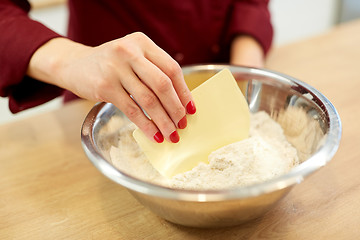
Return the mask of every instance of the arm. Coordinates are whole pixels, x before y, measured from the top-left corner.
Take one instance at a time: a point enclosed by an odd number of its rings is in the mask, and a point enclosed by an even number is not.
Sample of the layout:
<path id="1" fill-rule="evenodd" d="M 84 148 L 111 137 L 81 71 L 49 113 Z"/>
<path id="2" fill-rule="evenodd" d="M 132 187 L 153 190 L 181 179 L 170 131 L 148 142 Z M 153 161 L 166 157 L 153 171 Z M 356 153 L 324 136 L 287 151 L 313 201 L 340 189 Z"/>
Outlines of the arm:
<path id="1" fill-rule="evenodd" d="M 15 113 L 25 109 L 33 107 L 48 101 L 60 95 L 63 90 L 57 87 L 40 82 L 33 79 L 26 75 L 27 66 L 32 55 L 42 44 L 59 35 L 37 22 L 30 19 L 27 14 L 31 7 L 27 1 L 17 0 L 2 0 L 0 3 L 0 31 L 1 35 L 0 40 L 0 96 L 4 97 L 8 97 L 10 110 Z"/>
<path id="2" fill-rule="evenodd" d="M 253 37 L 245 35 L 239 35 L 233 39 L 230 52 L 230 64 L 261 68 L 264 67 L 264 58 L 265 58 L 263 49 L 261 46 Z"/>
<path id="3" fill-rule="evenodd" d="M 268 8 L 268 0 L 237 0 L 234 4 L 228 34 L 229 41 L 231 42 L 230 49 L 230 63 L 234 64 L 258 67 L 263 67 L 266 54 L 270 48 L 273 35 L 273 31 L 270 18 L 270 14 Z"/>

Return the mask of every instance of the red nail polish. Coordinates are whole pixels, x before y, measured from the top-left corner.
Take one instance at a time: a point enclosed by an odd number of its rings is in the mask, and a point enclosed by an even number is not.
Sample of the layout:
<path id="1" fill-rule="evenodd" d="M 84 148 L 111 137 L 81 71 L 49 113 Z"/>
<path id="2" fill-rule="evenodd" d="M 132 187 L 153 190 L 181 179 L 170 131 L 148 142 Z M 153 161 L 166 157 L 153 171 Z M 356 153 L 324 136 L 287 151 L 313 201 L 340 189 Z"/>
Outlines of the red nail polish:
<path id="1" fill-rule="evenodd" d="M 158 132 L 153 136 L 155 137 L 153 137 L 156 142 L 161 143 L 165 140 L 164 139 L 163 135 L 159 132 Z"/>
<path id="2" fill-rule="evenodd" d="M 184 129 L 187 125 L 187 120 L 185 115 L 178 123 L 178 128 L 180 129 Z"/>
<path id="3" fill-rule="evenodd" d="M 193 101 L 189 101 L 189 102 L 186 106 L 187 113 L 192 114 L 194 114 L 196 112 L 196 108 Z"/>
<path id="4" fill-rule="evenodd" d="M 180 138 L 177 131 L 175 131 L 171 133 L 170 136 L 170 140 L 174 143 L 175 143 L 179 142 Z"/>

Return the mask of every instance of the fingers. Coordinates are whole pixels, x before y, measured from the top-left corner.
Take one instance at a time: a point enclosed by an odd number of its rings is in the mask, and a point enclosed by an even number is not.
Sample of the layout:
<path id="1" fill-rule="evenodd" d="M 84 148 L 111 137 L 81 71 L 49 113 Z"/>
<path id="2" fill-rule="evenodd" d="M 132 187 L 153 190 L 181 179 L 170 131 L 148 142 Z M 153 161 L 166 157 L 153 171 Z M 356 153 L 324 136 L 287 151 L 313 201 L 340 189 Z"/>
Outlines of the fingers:
<path id="1" fill-rule="evenodd" d="M 123 111 L 123 113 L 143 131 L 147 137 L 153 141 L 160 143 L 164 141 L 163 135 L 152 120 L 148 118 L 137 104 L 120 85 L 118 89 L 114 88 L 113 90 L 114 94 L 110 94 L 110 96 L 118 96 L 115 98 L 111 98 L 105 101 L 111 102 L 116 106 Z"/>
<path id="2" fill-rule="evenodd" d="M 129 58 L 129 64 L 138 79 L 127 79 L 127 81 L 123 81 L 124 88 L 133 96 L 135 100 L 147 113 L 158 128 L 168 141 L 175 142 L 180 141 L 175 128 L 184 129 L 187 125 L 186 113 L 194 114 L 196 110 L 194 102 L 190 92 L 185 82 L 180 66 L 165 51 L 160 48 L 148 38 L 144 35 L 135 33 L 127 36 L 134 37 L 142 48 L 141 56 L 136 56 L 137 51 L 132 51 L 133 56 Z"/>
<path id="3" fill-rule="evenodd" d="M 122 79 L 122 83 L 125 90 L 130 93 L 133 98 L 145 111 L 147 115 L 151 118 L 151 122 L 156 125 L 160 132 L 168 141 L 173 142 L 177 142 L 178 140 L 171 136 L 175 134 L 177 128 L 167 111 L 163 106 L 157 95 L 150 89 L 132 72 L 126 72 L 126 70 L 122 70 L 122 76 L 127 76 L 126 79 Z M 134 115 L 130 113 L 134 111 L 130 111 L 127 113 L 125 113 L 129 118 L 133 115 L 137 116 L 130 119 L 148 136 L 153 136 L 153 129 L 150 130 L 143 127 L 145 123 L 148 124 L 143 118 L 137 118 L 138 112 L 137 110 Z M 182 107 L 180 102 L 177 104 Z M 142 111 L 141 114 L 146 117 Z M 186 114 L 182 114 L 181 118 Z"/>
<path id="4" fill-rule="evenodd" d="M 158 68 L 145 58 L 142 58 L 132 65 L 133 70 L 134 70 L 139 78 L 155 95 L 166 112 L 176 127 L 181 128 L 187 127 L 179 125 L 179 122 L 184 118 L 186 114 L 186 110 L 181 101 L 176 91 L 170 78 L 165 74 Z M 149 98 L 149 95 L 145 95 L 150 101 L 153 98 Z M 140 104 L 141 106 L 146 107 Z"/>
<path id="5" fill-rule="evenodd" d="M 168 141 L 176 143 L 180 140 L 176 128 L 184 129 L 187 124 L 186 113 L 194 114 L 196 110 L 193 99 L 189 90 L 185 83 L 181 68 L 167 53 L 157 46 L 147 37 L 143 34 L 139 33 L 134 33 L 104 45 L 106 54 L 101 55 L 107 60 L 100 62 L 101 68 L 101 74 L 111 72 L 108 77 L 114 86 L 112 89 L 107 89 L 108 93 L 103 93 L 100 95 L 105 96 L 105 100 L 114 103 L 133 122 L 142 130 L 149 139 L 158 142 L 162 142 L 164 138 Z M 150 118 L 150 119 L 144 114 L 143 109 Z"/>
<path id="6" fill-rule="evenodd" d="M 188 114 L 195 114 L 196 110 L 195 104 L 190 91 L 187 86 L 185 81 L 183 75 L 181 68 L 175 60 L 171 58 L 172 57 L 148 38 L 146 42 L 145 40 L 146 50 L 144 53 L 146 59 L 147 59 L 163 72 L 170 80 L 177 95 L 183 106 L 185 107 Z M 163 82 L 165 81 L 160 80 L 160 87 Z"/>

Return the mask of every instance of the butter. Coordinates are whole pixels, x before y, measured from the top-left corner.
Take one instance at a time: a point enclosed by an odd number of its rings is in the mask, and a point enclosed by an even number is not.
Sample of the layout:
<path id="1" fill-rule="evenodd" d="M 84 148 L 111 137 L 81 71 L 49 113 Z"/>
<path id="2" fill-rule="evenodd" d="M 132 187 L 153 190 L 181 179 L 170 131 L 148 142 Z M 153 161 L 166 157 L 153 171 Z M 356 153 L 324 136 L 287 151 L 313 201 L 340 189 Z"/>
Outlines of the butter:
<path id="1" fill-rule="evenodd" d="M 192 90 L 192 95 L 195 101 L 197 112 L 193 115 L 187 115 L 188 126 L 184 129 L 177 129 L 181 140 L 177 143 L 170 143 L 166 141 L 160 144 L 150 141 L 139 128 L 132 133 L 135 139 L 152 165 L 156 169 L 164 176 L 170 178 L 177 174 L 191 170 L 201 162 L 208 163 L 208 157 L 210 153 L 224 146 L 247 138 L 249 134 L 250 120 L 250 115 L 247 103 L 234 78 L 228 69 L 224 69 L 196 88 Z"/>

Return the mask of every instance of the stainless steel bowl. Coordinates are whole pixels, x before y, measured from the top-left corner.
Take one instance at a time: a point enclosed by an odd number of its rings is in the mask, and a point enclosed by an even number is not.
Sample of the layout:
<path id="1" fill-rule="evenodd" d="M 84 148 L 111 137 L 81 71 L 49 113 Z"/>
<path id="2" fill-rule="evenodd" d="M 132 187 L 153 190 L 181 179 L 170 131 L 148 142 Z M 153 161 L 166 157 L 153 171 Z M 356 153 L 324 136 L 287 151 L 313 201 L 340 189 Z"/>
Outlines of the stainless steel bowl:
<path id="1" fill-rule="evenodd" d="M 329 100 L 318 91 L 307 84 L 288 76 L 267 70 L 225 65 L 197 65 L 183 68 L 186 81 L 191 89 L 195 87 L 212 75 L 224 68 L 229 68 L 237 80 L 248 102 L 251 112 L 266 111 L 285 128 L 285 133 L 300 153 L 302 163 L 286 174 L 265 182 L 245 187 L 212 191 L 197 191 L 177 190 L 149 183 L 127 174 L 114 167 L 109 158 L 109 149 L 111 145 L 116 145 L 118 137 L 118 128 L 108 128 L 108 122 L 116 119 L 120 126 L 129 122 L 125 115 L 111 104 L 101 103 L 94 106 L 87 116 L 83 124 L 81 135 L 82 145 L 88 157 L 100 172 L 115 182 L 127 188 L 137 200 L 156 214 L 169 221 L 183 225 L 197 227 L 216 227 L 237 225 L 261 216 L 289 192 L 295 185 L 300 183 L 310 174 L 316 171 L 332 159 L 339 146 L 341 135 L 341 124 L 339 116 L 336 110 Z M 303 119 L 301 123 L 304 127 L 299 129 L 299 119 Z"/>

